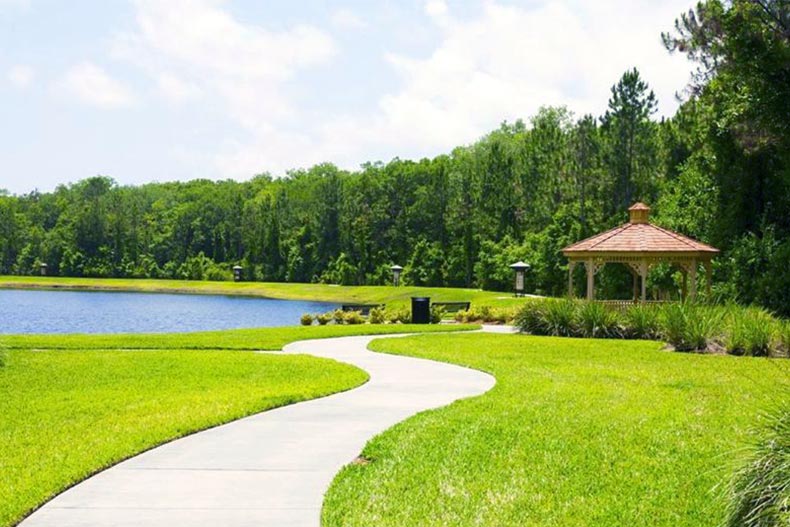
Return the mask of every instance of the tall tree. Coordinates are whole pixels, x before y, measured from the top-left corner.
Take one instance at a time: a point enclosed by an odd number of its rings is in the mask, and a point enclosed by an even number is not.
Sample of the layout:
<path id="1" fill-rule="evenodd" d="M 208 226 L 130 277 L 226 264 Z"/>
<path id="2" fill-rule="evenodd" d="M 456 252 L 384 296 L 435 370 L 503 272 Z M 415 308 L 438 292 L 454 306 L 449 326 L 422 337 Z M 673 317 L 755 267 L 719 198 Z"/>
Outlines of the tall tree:
<path id="1" fill-rule="evenodd" d="M 635 68 L 625 72 L 617 84 L 612 87 L 607 111 L 602 119 L 602 129 L 608 140 L 607 160 L 613 179 L 613 201 L 609 210 L 612 215 L 627 208 L 636 199 L 652 202 L 656 189 L 656 128 L 650 117 L 657 111 L 657 101 L 653 92 Z"/>

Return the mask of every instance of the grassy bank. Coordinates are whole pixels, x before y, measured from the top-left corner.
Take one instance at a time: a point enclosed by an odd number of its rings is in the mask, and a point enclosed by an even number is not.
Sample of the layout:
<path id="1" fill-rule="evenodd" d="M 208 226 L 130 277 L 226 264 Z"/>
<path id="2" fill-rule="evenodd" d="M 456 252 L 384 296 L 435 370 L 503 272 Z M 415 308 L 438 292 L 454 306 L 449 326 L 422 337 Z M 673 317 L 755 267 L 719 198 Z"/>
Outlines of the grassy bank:
<path id="1" fill-rule="evenodd" d="M 475 289 L 377 286 L 339 286 L 323 284 L 197 281 L 141 279 L 108 279 L 18 276 L 0 276 L 0 288 L 20 288 L 33 289 L 38 288 L 84 290 L 157 292 L 239 295 L 284 299 L 312 300 L 339 303 L 360 303 L 373 304 L 384 303 L 391 307 L 400 307 L 408 305 L 412 296 L 429 296 L 434 301 L 471 301 L 473 306 L 512 307 L 520 305 L 524 299 L 517 299 L 508 293 L 485 291 Z"/>
<path id="2" fill-rule="evenodd" d="M 163 335 L 44 335 L 0 336 L 0 352 L 5 359 L 0 368 L 0 526 L 8 526 L 57 493 L 101 469 L 168 440 L 267 409 L 348 389 L 364 382 L 367 375 L 354 367 L 313 357 L 218 351 L 219 347 L 239 350 L 277 349 L 294 340 L 359 334 L 448 330 L 457 328 L 403 325 L 399 326 L 344 326 L 276 328 Z M 122 351 L 134 348 L 147 351 Z"/>
<path id="3" fill-rule="evenodd" d="M 757 414 L 771 406 L 778 393 L 785 393 L 790 382 L 784 363 L 747 357 L 677 354 L 659 351 L 660 344 L 646 341 L 616 341 L 506 335 L 475 335 L 408 338 L 373 342 L 376 350 L 453 362 L 493 373 L 498 383 L 488 394 L 414 417 L 375 438 L 363 451 L 371 463 L 351 465 L 341 472 L 327 495 L 323 513 L 324 526 L 440 526 L 494 525 L 502 527 L 532 525 L 561 526 L 595 525 L 716 526 L 724 520 L 725 498 L 717 486 L 728 479 Z"/>

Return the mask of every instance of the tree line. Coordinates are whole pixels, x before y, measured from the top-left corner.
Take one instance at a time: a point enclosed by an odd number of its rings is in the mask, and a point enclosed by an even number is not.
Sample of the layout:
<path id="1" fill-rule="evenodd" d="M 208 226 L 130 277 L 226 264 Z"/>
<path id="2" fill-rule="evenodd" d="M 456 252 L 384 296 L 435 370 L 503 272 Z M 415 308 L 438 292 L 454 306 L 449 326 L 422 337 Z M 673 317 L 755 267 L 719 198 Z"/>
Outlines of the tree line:
<path id="1" fill-rule="evenodd" d="M 532 265 L 526 284 L 533 292 L 556 295 L 565 293 L 567 265 L 559 250 L 566 245 L 626 220 L 626 208 L 638 199 L 653 206 L 653 221 L 723 249 L 714 266 L 716 296 L 790 312 L 783 299 L 790 295 L 790 83 L 790 13 L 786 0 L 707 1 L 681 16 L 663 38 L 667 50 L 686 54 L 698 66 L 682 104 L 673 118 L 656 120 L 657 99 L 637 69 L 627 70 L 612 87 L 605 114 L 576 116 L 566 107 L 544 107 L 528 120 L 505 123 L 473 144 L 431 159 L 365 163 L 358 171 L 346 171 L 326 163 L 278 177 L 263 173 L 245 182 L 199 180 L 125 187 L 102 175 L 48 191 L 18 195 L 0 194 L 0 274 L 36 274 L 40 263 L 46 263 L 51 273 L 68 276 L 230 279 L 230 267 L 239 263 L 250 280 L 368 284 L 386 284 L 393 262 L 405 266 L 404 281 L 417 285 L 479 287 L 508 291 L 512 278 L 508 264 L 523 259 Z M 606 266 L 601 280 L 602 294 L 621 298 L 630 294 L 629 274 L 618 266 Z M 680 277 L 669 267 L 653 270 L 649 289 L 677 293 Z"/>

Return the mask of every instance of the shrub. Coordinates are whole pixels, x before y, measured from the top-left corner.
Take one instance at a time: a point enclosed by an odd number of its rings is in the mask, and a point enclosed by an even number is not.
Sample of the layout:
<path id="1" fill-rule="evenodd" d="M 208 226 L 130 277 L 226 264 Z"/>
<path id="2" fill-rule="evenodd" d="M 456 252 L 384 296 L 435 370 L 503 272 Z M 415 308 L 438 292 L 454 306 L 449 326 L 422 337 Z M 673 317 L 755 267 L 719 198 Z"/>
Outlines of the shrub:
<path id="1" fill-rule="evenodd" d="M 348 311 L 344 313 L 344 319 L 345 323 L 351 325 L 355 325 L 364 324 L 365 320 L 360 311 Z"/>
<path id="2" fill-rule="evenodd" d="M 515 326 L 522 332 L 537 335 L 545 335 L 544 316 L 544 307 L 547 301 L 537 300 L 528 300 L 515 316 Z"/>
<path id="3" fill-rule="evenodd" d="M 396 323 L 407 324 L 411 322 L 411 314 L 408 308 L 402 308 L 400 309 L 394 309 L 386 311 L 386 317 L 387 321 L 394 324 Z"/>
<path id="4" fill-rule="evenodd" d="M 378 307 L 370 310 L 368 321 L 372 324 L 382 324 L 386 322 L 385 309 Z"/>
<path id="5" fill-rule="evenodd" d="M 721 311 L 706 309 L 687 303 L 672 303 L 663 307 L 661 315 L 661 334 L 665 340 L 675 347 L 679 351 L 688 351 L 703 350 L 707 348 L 709 339 L 714 336 L 715 330 L 721 320 Z"/>
<path id="6" fill-rule="evenodd" d="M 332 318 L 333 318 L 336 324 L 340 324 L 341 325 L 345 323 L 345 312 L 341 309 L 336 309 L 332 314 Z"/>
<path id="7" fill-rule="evenodd" d="M 729 325 L 725 341 L 727 352 L 737 355 L 766 356 L 770 354 L 774 333 L 775 321 L 769 313 L 761 309 L 754 308 L 743 310 L 733 310 L 729 318 Z"/>
<path id="8" fill-rule="evenodd" d="M 442 320 L 445 313 L 444 307 L 440 306 L 431 306 L 430 311 L 430 322 L 433 324 L 439 324 Z"/>
<path id="9" fill-rule="evenodd" d="M 333 318 L 333 314 L 331 313 L 326 313 L 324 314 L 320 314 L 315 317 L 319 325 L 323 326 L 328 324 Z"/>
<path id="10" fill-rule="evenodd" d="M 621 330 L 618 319 L 618 313 L 602 304 L 593 302 L 585 302 L 579 305 L 577 316 L 579 336 L 590 338 L 614 338 L 622 336 Z"/>
<path id="11" fill-rule="evenodd" d="M 657 339 L 660 335 L 659 327 L 660 325 L 659 308 L 641 304 L 636 304 L 627 308 L 623 315 L 623 332 L 625 337 L 636 339 Z"/>
<path id="12" fill-rule="evenodd" d="M 309 326 L 313 324 L 313 316 L 309 314 L 305 313 L 301 317 L 300 321 L 302 326 Z"/>
<path id="13" fill-rule="evenodd" d="M 543 322 L 545 334 L 553 336 L 574 336 L 576 333 L 576 320 L 577 302 L 569 299 L 556 300 L 546 301 L 543 312 Z"/>
<path id="14" fill-rule="evenodd" d="M 777 330 L 776 334 L 778 342 L 778 346 L 783 354 L 786 356 L 790 356 L 790 322 L 785 321 L 778 324 Z"/>
<path id="15" fill-rule="evenodd" d="M 769 417 L 760 439 L 754 447 L 749 461 L 735 474 L 728 488 L 728 504 L 727 519 L 725 523 L 726 527 L 762 527 L 790 525 L 790 509 L 787 505 L 790 501 L 790 433 L 790 409 L 785 408 Z"/>

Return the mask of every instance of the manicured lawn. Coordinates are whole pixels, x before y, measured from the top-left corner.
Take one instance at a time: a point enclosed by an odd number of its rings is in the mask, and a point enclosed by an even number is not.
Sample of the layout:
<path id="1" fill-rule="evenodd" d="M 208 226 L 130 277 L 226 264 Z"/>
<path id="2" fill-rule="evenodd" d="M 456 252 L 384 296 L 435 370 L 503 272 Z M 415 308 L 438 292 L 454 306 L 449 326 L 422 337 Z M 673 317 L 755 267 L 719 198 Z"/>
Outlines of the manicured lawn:
<path id="1" fill-rule="evenodd" d="M 457 327 L 405 326 L 343 326 L 279 328 L 165 335 L 88 335 L 0 336 L 0 348 L 7 348 L 7 364 L 0 367 L 0 526 L 11 525 L 31 510 L 70 485 L 111 464 L 169 440 L 263 410 L 348 389 L 365 382 L 367 374 L 351 366 L 312 357 L 254 353 L 247 351 L 220 351 L 216 348 L 255 349 L 277 349 L 294 340 L 356 334 L 448 330 Z M 161 348 L 142 351 L 121 351 L 132 348 Z"/>
<path id="2" fill-rule="evenodd" d="M 387 334 L 400 333 L 467 331 L 471 329 L 479 329 L 480 325 L 413 325 L 409 324 L 375 325 L 332 325 L 303 327 L 303 326 L 230 330 L 164 334 L 81 334 L 61 335 L 56 334 L 36 335 L 0 335 L 0 344 L 11 349 L 204 349 L 263 350 L 279 350 L 286 344 L 293 341 L 355 335 Z"/>
<path id="3" fill-rule="evenodd" d="M 0 288 L 54 288 L 157 292 L 174 292 L 257 296 L 270 298 L 310 300 L 343 303 L 385 303 L 389 307 L 402 307 L 408 305 L 412 296 L 429 296 L 434 301 L 471 301 L 474 306 L 511 307 L 521 305 L 524 299 L 515 299 L 510 293 L 483 291 L 475 289 L 374 286 L 339 286 L 323 284 L 232 282 L 138 279 L 109 279 L 15 276 L 0 276 Z"/>
<path id="4" fill-rule="evenodd" d="M 642 341 L 610 341 L 503 335 L 470 334 L 383 340 L 372 343 L 375 350 L 453 362 L 493 373 L 498 384 L 487 394 L 413 417 L 374 439 L 363 451 L 371 463 L 350 465 L 336 478 L 324 504 L 323 519 L 326 526 L 556 526 L 717 526 L 723 519 L 724 500 L 720 486 L 737 463 L 740 450 L 750 439 L 757 415 L 788 391 L 790 362 L 742 357 L 683 354 L 661 351 L 658 343 Z"/>

